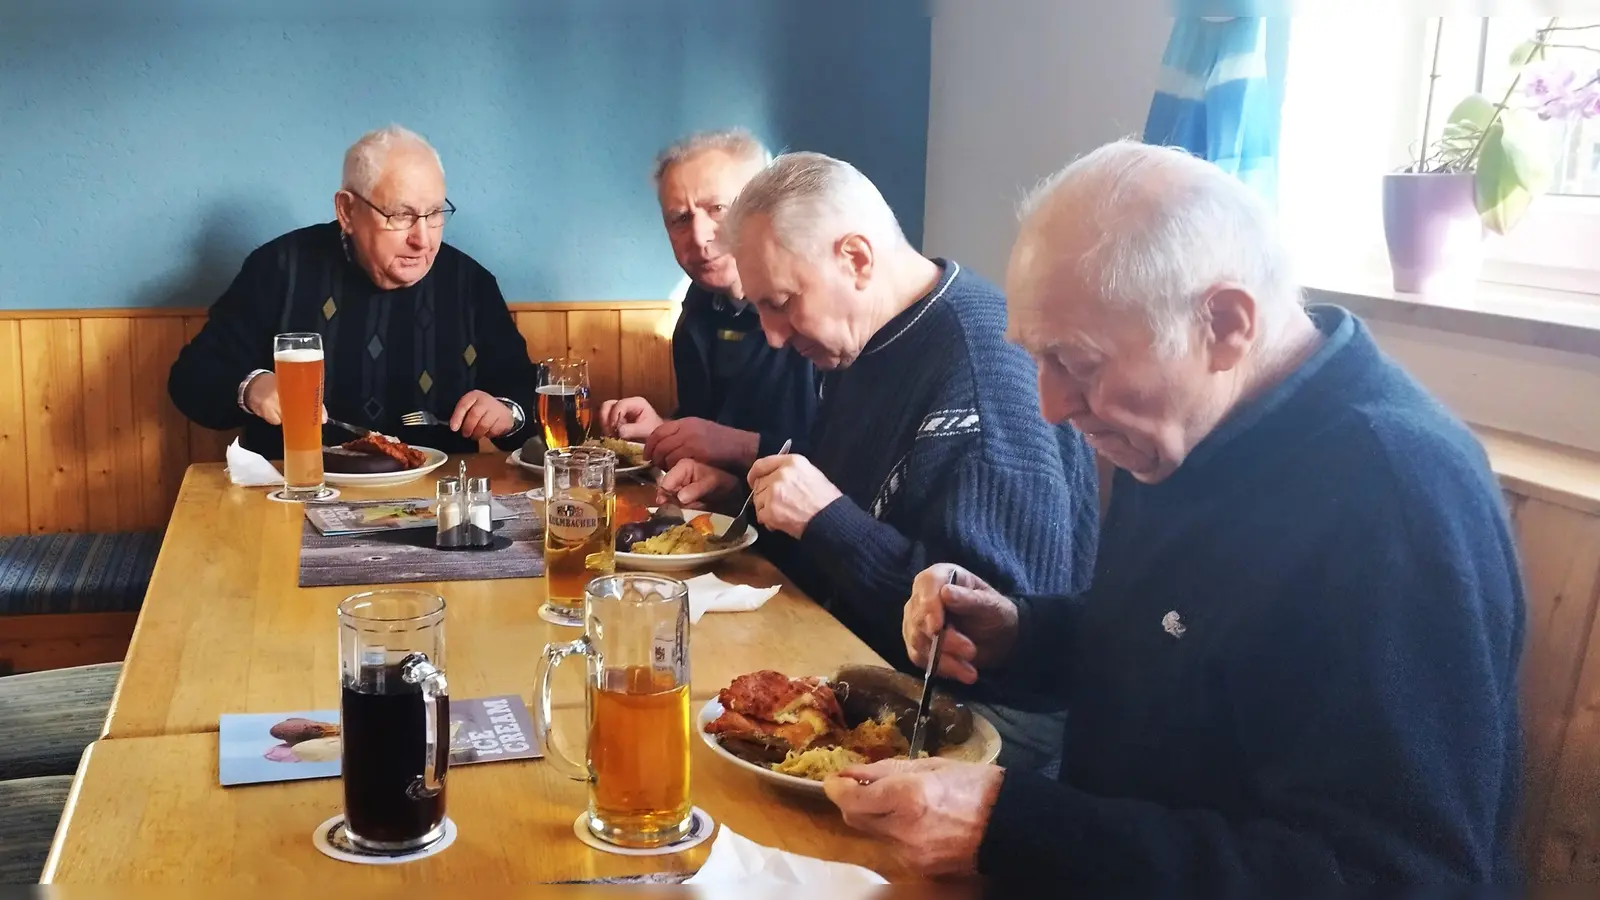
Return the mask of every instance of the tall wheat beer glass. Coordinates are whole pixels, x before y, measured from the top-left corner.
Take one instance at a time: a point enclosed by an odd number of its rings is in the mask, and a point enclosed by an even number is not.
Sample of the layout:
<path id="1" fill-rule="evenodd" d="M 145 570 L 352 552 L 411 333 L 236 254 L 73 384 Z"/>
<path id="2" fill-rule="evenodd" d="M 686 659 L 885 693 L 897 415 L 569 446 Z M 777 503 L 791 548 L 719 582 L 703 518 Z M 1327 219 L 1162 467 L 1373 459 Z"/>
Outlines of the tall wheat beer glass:
<path id="1" fill-rule="evenodd" d="M 284 448 L 284 494 L 287 499 L 301 500 L 316 499 L 324 490 L 321 435 L 324 380 L 324 356 L 321 335 L 313 333 L 289 333 L 275 335 L 274 366 L 279 394 Z"/>

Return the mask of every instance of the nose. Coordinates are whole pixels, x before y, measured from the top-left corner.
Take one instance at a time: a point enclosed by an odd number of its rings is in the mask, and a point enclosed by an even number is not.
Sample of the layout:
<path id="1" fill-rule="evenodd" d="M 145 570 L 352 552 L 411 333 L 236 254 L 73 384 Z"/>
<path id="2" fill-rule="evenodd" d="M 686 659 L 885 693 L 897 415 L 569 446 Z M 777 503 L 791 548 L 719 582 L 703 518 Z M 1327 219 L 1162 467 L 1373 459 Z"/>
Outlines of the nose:
<path id="1" fill-rule="evenodd" d="M 702 211 L 698 210 L 694 212 L 691 226 L 693 239 L 696 246 L 704 251 L 709 251 L 717 235 L 717 223 L 711 216 Z"/>
<path id="2" fill-rule="evenodd" d="M 1088 412 L 1087 396 L 1081 386 L 1073 380 L 1047 371 L 1045 367 L 1039 366 L 1037 379 L 1042 416 L 1053 424 L 1064 424 L 1074 417 Z"/>
<path id="3" fill-rule="evenodd" d="M 784 320 L 781 314 L 763 309 L 759 309 L 758 313 L 762 328 L 770 347 L 781 350 L 788 342 L 793 333 Z"/>
<path id="4" fill-rule="evenodd" d="M 427 247 L 429 242 L 429 227 L 424 218 L 419 217 L 407 232 L 407 244 L 416 249 L 423 249 Z"/>

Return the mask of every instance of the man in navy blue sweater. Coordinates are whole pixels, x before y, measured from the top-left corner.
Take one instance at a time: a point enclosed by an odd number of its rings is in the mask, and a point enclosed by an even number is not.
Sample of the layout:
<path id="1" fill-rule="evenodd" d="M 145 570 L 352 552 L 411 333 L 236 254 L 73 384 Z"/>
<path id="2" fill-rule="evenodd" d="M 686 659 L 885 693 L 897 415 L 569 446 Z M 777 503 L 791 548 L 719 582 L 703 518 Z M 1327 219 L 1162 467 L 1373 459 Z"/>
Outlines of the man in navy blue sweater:
<path id="1" fill-rule="evenodd" d="M 733 256 L 716 243 L 720 223 L 742 187 L 772 160 L 769 151 L 747 131 L 733 130 L 697 133 L 672 145 L 658 156 L 654 176 L 663 220 L 676 260 L 691 280 L 671 342 L 679 406 L 670 419 L 664 419 L 643 396 L 608 401 L 601 407 L 600 424 L 605 433 L 646 443 L 646 451 L 659 466 L 668 467 L 687 457 L 744 474 L 757 458 L 775 453 L 785 440 L 804 441 L 816 409 L 815 373 L 810 362 L 788 348 L 771 348 L 764 341 L 757 313 L 746 300 Z"/>
<path id="2" fill-rule="evenodd" d="M 1215 889 L 1282 888 L 1318 881 L 1496 882 L 1517 877 L 1511 849 L 1520 775 L 1516 674 L 1525 616 L 1514 548 L 1496 482 L 1473 435 L 1380 352 L 1359 320 L 1338 307 L 1305 308 L 1266 209 L 1249 190 L 1214 166 L 1175 150 L 1119 142 L 1080 159 L 1048 184 L 1025 221 L 1008 273 L 1012 336 L 1036 358 L 1046 417 L 1073 422 L 1118 468 L 1090 591 L 1073 603 L 1016 596 L 962 568 L 938 565 L 919 575 L 903 623 L 912 660 L 924 660 L 931 636 L 946 627 L 940 672 L 955 680 L 1056 686 L 1071 715 L 1059 782 L 1022 772 L 933 760 L 852 768 L 824 786 L 850 823 L 884 836 L 927 872 L 979 872 L 997 879 Z"/>
<path id="3" fill-rule="evenodd" d="M 723 225 L 748 296 L 756 305 L 770 344 L 793 347 L 824 372 L 821 405 L 807 452 L 763 457 L 748 471 L 757 521 L 772 531 L 762 542 L 798 542 L 780 561 L 784 571 L 886 659 L 911 671 L 901 634 L 902 608 L 917 573 L 938 560 L 954 559 L 1009 591 L 1068 595 L 1086 587 L 1097 529 L 1097 485 L 1092 458 L 1081 436 L 1069 427 L 1053 427 L 1041 417 L 1033 368 L 1025 353 L 1005 341 L 1005 302 L 998 290 L 952 261 L 927 259 L 908 244 L 889 206 L 869 180 L 848 164 L 819 154 L 799 153 L 782 156 L 746 186 Z M 1050 765 L 1059 751 L 1060 720 L 1049 698 L 1021 686 L 984 686 L 970 692 L 1007 738 L 1007 763 L 1032 770 Z M 670 472 L 662 484 L 686 503 L 739 489 L 732 475 L 688 462 Z"/>

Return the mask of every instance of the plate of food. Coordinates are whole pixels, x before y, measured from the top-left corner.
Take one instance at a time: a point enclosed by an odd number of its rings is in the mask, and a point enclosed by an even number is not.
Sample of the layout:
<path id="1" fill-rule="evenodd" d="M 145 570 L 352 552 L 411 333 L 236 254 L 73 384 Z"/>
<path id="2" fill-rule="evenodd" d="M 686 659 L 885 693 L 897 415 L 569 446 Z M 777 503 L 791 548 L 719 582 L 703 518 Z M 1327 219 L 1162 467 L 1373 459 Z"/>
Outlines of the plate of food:
<path id="1" fill-rule="evenodd" d="M 601 438 L 585 441 L 583 446 L 611 449 L 618 457 L 616 474 L 621 475 L 635 474 L 649 470 L 651 465 L 644 455 L 644 444 L 613 438 Z M 521 447 L 511 453 L 507 460 L 512 464 L 542 476 L 544 465 L 543 458 L 546 446 L 542 438 L 537 436 L 530 439 Z"/>
<path id="2" fill-rule="evenodd" d="M 323 448 L 323 463 L 326 484 L 344 487 L 374 487 L 400 485 L 412 482 L 435 470 L 446 462 L 448 455 L 437 449 L 411 446 L 391 437 L 374 432 L 365 436 L 338 446 Z"/>
<path id="3" fill-rule="evenodd" d="M 755 543 L 757 536 L 755 528 L 747 526 L 741 535 L 726 542 L 716 538 L 733 522 L 731 517 L 719 514 L 690 511 L 676 512 L 655 507 L 643 507 L 630 515 L 630 506 L 618 499 L 615 559 L 618 565 L 638 570 L 670 572 L 692 569 L 745 550 Z"/>
<path id="4" fill-rule="evenodd" d="M 792 678 L 770 669 L 741 676 L 701 709 L 697 725 L 702 739 L 717 754 L 780 788 L 821 795 L 823 779 L 852 765 L 908 756 L 922 681 L 884 666 L 845 666 L 829 677 Z M 986 764 L 997 760 L 1002 740 L 991 723 L 935 687 L 926 753 L 944 758 Z"/>

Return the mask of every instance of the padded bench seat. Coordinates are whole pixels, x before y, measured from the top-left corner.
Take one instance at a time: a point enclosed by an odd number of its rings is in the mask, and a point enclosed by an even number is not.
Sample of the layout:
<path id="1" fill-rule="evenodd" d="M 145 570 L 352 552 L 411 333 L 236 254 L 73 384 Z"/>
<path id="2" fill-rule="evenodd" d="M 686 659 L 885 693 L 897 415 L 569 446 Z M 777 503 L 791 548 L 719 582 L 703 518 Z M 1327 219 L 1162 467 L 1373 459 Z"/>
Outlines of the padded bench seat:
<path id="1" fill-rule="evenodd" d="M 90 534 L 58 534 L 0 537 L 0 616 L 136 612 L 142 603 L 162 540 L 162 532 L 133 532 Z"/>

